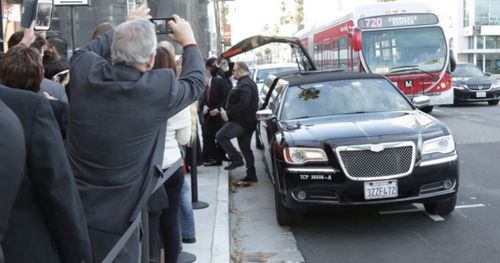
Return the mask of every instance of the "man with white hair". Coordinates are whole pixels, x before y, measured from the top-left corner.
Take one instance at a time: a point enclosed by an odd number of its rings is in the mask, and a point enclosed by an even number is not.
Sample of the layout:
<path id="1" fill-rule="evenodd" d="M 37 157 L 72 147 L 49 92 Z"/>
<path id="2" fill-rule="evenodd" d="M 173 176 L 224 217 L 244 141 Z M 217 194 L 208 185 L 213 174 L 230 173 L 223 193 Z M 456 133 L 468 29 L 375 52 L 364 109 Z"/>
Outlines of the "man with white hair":
<path id="1" fill-rule="evenodd" d="M 178 80 L 171 69 L 153 69 L 157 41 L 154 26 L 149 20 L 149 9 L 143 6 L 130 15 L 127 21 L 96 38 L 73 54 L 70 67 L 71 81 L 71 96 L 70 119 L 68 129 L 68 154 L 77 181 L 86 216 L 93 252 L 93 262 L 101 262 L 112 247 L 122 235 L 144 206 L 161 173 L 166 121 L 170 117 L 188 106 L 201 97 L 204 88 L 203 61 L 189 23 L 175 15 L 168 25 L 172 31 L 170 37 L 184 47 L 182 71 Z M 135 231 L 116 259 L 116 262 L 137 262 L 140 252 L 139 231 Z"/>

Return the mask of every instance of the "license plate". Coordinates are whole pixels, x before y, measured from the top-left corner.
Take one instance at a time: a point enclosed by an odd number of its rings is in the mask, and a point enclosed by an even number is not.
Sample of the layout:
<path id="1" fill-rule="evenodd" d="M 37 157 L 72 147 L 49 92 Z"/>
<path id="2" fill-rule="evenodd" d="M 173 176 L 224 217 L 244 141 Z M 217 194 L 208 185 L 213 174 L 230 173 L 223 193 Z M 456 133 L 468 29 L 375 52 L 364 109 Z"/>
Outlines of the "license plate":
<path id="1" fill-rule="evenodd" d="M 486 92 L 482 91 L 478 92 L 476 92 L 476 98 L 482 98 L 486 97 Z"/>
<path id="2" fill-rule="evenodd" d="M 398 189 L 397 180 L 388 180 L 384 181 L 378 181 L 364 182 L 364 195 L 366 200 L 377 199 L 389 198 L 398 196 Z"/>

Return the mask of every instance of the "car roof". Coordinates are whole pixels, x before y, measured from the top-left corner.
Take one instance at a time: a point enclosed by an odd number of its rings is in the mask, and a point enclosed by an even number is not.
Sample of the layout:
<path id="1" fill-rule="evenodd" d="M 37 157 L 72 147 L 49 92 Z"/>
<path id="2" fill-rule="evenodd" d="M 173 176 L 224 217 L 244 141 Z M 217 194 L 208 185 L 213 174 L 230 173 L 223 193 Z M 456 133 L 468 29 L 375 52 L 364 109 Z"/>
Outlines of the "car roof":
<path id="1" fill-rule="evenodd" d="M 354 79 L 386 79 L 382 75 L 370 73 L 356 72 L 349 72 L 327 71 L 309 71 L 305 72 L 301 72 L 289 73 L 277 74 L 275 75 L 289 82 L 289 85 L 294 85 L 308 83 L 320 82 L 337 80 Z"/>
<path id="2" fill-rule="evenodd" d="M 255 68 L 258 69 L 278 68 L 297 68 L 299 67 L 298 64 L 294 63 L 268 63 L 270 64 L 265 64 L 255 65 Z"/>

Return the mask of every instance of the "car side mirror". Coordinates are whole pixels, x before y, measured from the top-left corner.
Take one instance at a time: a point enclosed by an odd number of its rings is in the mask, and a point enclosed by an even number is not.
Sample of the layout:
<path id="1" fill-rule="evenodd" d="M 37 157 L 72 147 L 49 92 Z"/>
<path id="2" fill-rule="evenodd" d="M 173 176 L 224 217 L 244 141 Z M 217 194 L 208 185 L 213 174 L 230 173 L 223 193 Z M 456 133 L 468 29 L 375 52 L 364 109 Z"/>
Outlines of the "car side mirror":
<path id="1" fill-rule="evenodd" d="M 413 103 L 416 107 L 421 108 L 429 105 L 430 103 L 430 98 L 427 96 L 424 95 L 422 96 L 413 97 L 412 100 Z"/>
<path id="2" fill-rule="evenodd" d="M 485 75 L 489 77 L 492 75 L 490 72 L 485 72 Z"/>
<path id="3" fill-rule="evenodd" d="M 256 117 L 258 121 L 266 121 L 271 119 L 275 117 L 274 116 L 271 110 L 267 108 L 266 109 L 260 110 L 256 112 Z"/>

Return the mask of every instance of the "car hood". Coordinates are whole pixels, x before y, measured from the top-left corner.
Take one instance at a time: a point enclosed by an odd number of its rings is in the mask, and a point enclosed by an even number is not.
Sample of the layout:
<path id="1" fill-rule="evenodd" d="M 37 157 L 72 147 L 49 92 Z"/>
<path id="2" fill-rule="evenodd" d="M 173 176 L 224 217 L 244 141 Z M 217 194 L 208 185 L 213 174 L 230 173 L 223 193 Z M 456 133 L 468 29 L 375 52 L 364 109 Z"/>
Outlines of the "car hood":
<path id="1" fill-rule="evenodd" d="M 326 141 L 334 145 L 349 144 L 358 144 L 406 140 L 416 141 L 421 137 L 435 137 L 444 135 L 450 133 L 444 124 L 431 116 L 417 110 L 406 112 L 391 112 L 377 113 L 357 114 L 305 119 L 304 120 L 282 123 L 285 135 L 287 137 L 290 144 L 299 145 L 317 144 Z"/>
<path id="2" fill-rule="evenodd" d="M 467 85 L 476 84 L 488 84 L 490 85 L 494 83 L 494 80 L 490 79 L 492 78 L 484 77 L 453 77 L 453 79 L 452 80 L 454 84 L 463 84 Z"/>

